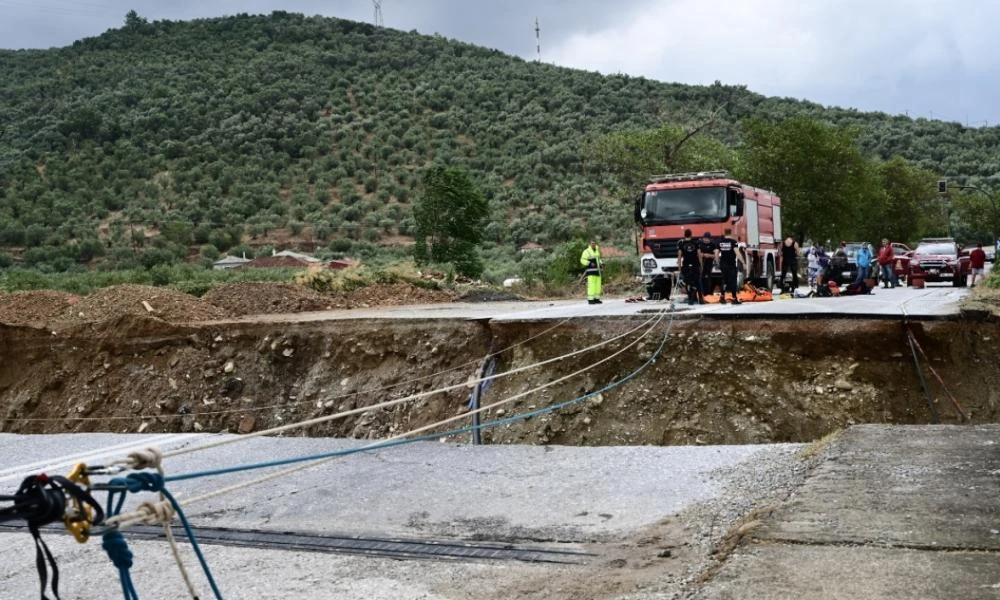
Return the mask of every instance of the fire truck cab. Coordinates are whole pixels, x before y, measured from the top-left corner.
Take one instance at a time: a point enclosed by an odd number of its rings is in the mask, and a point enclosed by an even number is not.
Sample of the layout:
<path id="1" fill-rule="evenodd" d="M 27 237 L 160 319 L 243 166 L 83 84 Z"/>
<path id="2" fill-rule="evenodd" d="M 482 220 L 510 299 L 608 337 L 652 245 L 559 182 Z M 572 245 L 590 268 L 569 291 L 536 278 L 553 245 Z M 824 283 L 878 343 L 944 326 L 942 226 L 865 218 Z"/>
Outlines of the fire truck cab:
<path id="1" fill-rule="evenodd" d="M 640 272 L 651 298 L 668 298 L 678 275 L 677 253 L 679 240 L 683 238 L 685 229 L 691 229 L 695 238 L 700 238 L 707 231 L 716 242 L 728 229 L 743 250 L 749 270 L 742 274 L 755 284 L 770 289 L 774 288 L 775 273 L 780 271 L 781 217 L 781 199 L 772 192 L 749 186 L 729 177 L 725 171 L 712 171 L 661 175 L 651 178 L 635 201 L 635 220 L 640 229 L 637 240 L 640 259 Z M 721 274 L 716 266 L 711 276 L 712 286 L 721 285 Z"/>

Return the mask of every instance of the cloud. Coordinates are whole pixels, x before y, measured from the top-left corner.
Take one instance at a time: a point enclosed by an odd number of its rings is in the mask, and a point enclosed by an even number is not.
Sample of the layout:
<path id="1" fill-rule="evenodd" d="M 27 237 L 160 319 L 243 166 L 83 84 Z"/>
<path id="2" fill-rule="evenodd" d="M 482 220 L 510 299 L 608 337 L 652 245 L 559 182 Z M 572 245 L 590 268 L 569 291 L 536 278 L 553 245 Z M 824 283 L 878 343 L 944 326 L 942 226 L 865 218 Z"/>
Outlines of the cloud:
<path id="1" fill-rule="evenodd" d="M 387 27 L 443 36 L 512 53 L 530 60 L 536 57 L 534 24 L 537 17 L 541 27 L 541 58 L 546 62 L 605 73 L 618 72 L 689 84 L 709 84 L 716 80 L 729 84 L 743 84 L 763 95 L 803 98 L 821 103 L 944 119 L 1000 122 L 1000 83 L 991 75 L 1000 69 L 1000 53 L 995 52 L 992 27 L 1000 20 L 1000 3 L 993 0 L 703 0 L 511 0 L 502 3 L 462 0 L 385 0 L 381 7 Z M 124 14 L 137 3 L 124 0 L 73 2 L 69 0 L 0 0 L 0 48 L 64 46 L 123 24 Z M 277 9 L 371 22 L 374 8 L 371 0 L 174 0 L 142 3 L 138 14 L 151 20 L 181 20 L 239 13 L 265 14 Z"/>
<path id="2" fill-rule="evenodd" d="M 972 77 L 973 87 L 984 92 L 990 87 L 983 76 L 999 67 L 988 29 L 1000 14 L 1000 7 L 990 2 L 965 2 L 976 10 L 962 12 L 962 2 L 949 4 L 927 0 L 859 0 L 796 2 L 786 0 L 677 0 L 646 2 L 600 30 L 575 33 L 547 53 L 547 62 L 608 73 L 619 72 L 691 84 L 708 84 L 716 80 L 731 84 L 745 84 L 755 91 L 769 95 L 806 97 L 823 103 L 825 97 L 859 99 L 854 105 L 877 106 L 879 98 L 903 95 L 962 74 Z"/>

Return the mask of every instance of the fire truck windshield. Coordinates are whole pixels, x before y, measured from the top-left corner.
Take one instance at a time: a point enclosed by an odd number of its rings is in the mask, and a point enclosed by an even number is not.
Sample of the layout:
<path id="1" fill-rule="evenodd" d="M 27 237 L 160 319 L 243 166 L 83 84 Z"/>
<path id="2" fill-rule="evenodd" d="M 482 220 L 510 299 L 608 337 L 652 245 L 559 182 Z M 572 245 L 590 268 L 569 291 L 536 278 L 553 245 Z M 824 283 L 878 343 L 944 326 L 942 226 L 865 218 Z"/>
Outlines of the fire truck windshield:
<path id="1" fill-rule="evenodd" d="M 727 218 L 726 190 L 720 187 L 704 187 L 702 188 L 671 189 L 646 192 L 642 209 L 643 222 L 647 225 L 677 224 L 722 221 Z"/>

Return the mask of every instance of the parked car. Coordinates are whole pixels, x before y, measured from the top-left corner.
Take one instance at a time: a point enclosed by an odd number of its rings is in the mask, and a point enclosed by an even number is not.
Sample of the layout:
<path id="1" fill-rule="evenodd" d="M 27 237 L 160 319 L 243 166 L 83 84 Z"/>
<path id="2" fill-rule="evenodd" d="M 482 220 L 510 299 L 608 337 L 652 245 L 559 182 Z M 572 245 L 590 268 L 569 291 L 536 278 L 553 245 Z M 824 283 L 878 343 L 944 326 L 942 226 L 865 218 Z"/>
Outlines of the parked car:
<path id="1" fill-rule="evenodd" d="M 909 274 L 909 265 L 913 250 L 905 244 L 897 242 L 890 243 L 894 253 L 893 272 L 900 281 L 906 281 Z"/>
<path id="2" fill-rule="evenodd" d="M 944 282 L 951 281 L 955 287 L 966 287 L 971 269 L 968 254 L 962 255 L 960 248 L 952 238 L 929 238 L 920 241 L 910 257 L 908 285 L 912 285 L 913 278 L 920 278 L 927 282 Z"/>

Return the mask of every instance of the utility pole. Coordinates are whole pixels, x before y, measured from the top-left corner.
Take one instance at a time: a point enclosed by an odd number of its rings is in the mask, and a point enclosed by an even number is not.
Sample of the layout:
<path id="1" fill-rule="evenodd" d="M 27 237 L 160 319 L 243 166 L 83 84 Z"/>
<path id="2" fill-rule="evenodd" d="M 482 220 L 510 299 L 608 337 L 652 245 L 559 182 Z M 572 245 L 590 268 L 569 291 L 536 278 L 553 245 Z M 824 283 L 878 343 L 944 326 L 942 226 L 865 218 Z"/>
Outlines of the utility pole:
<path id="1" fill-rule="evenodd" d="M 948 179 L 939 179 L 937 185 L 938 193 L 942 201 L 945 214 L 947 231 L 947 237 L 952 238 L 951 217 L 951 201 L 948 189 Z"/>
<path id="2" fill-rule="evenodd" d="M 539 21 L 536 16 L 535 30 L 536 36 L 536 51 L 537 55 L 536 62 L 540 63 L 541 59 L 540 46 L 540 30 Z"/>
<path id="3" fill-rule="evenodd" d="M 381 0 L 373 0 L 374 8 L 374 23 L 376 27 L 380 27 L 384 26 L 381 4 L 382 5 Z"/>

